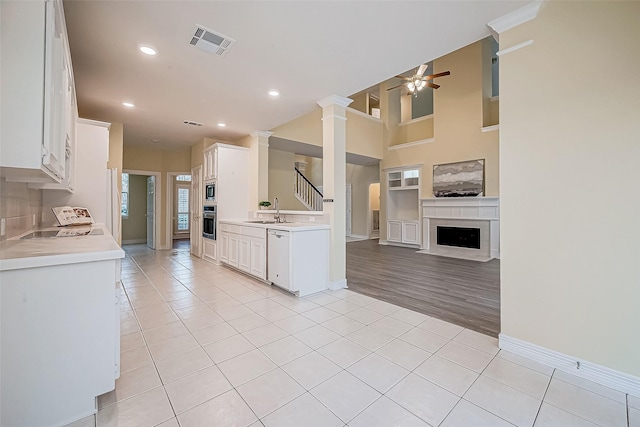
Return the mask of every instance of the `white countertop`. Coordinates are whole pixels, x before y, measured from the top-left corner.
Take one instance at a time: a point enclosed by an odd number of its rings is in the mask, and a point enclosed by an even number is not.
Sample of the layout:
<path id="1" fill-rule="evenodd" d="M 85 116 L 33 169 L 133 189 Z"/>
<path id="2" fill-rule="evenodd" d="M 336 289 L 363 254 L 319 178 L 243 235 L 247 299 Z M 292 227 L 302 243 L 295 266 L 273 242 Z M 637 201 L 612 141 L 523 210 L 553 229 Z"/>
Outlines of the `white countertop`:
<path id="1" fill-rule="evenodd" d="M 329 230 L 330 226 L 326 224 L 300 223 L 272 223 L 252 222 L 255 221 L 261 221 L 257 219 L 255 220 L 220 220 L 220 224 L 226 224 L 252 227 L 285 231 L 293 231 L 291 232 L 302 231 Z"/>
<path id="2" fill-rule="evenodd" d="M 82 235 L 70 237 L 52 237 L 25 239 L 16 238 L 10 239 L 0 244 L 0 271 L 68 264 L 124 258 L 125 252 L 121 249 L 103 224 L 94 224 L 90 226 L 56 227 L 43 228 L 38 231 L 60 231 L 64 233 L 83 232 L 89 232 L 93 230 L 102 230 L 104 234 L 100 235 Z"/>

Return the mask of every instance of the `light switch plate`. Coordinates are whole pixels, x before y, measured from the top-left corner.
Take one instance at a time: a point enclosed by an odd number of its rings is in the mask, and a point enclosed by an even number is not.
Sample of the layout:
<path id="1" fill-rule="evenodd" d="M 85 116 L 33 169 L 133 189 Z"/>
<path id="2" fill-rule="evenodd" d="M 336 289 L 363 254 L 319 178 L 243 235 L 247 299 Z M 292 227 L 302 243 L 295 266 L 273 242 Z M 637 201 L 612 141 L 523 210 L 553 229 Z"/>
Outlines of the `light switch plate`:
<path id="1" fill-rule="evenodd" d="M 33 214 L 32 217 L 32 226 L 35 226 L 36 224 L 36 214 Z"/>
<path id="2" fill-rule="evenodd" d="M 4 236 L 6 233 L 6 222 L 5 218 L 1 218 L 0 221 L 0 236 Z"/>

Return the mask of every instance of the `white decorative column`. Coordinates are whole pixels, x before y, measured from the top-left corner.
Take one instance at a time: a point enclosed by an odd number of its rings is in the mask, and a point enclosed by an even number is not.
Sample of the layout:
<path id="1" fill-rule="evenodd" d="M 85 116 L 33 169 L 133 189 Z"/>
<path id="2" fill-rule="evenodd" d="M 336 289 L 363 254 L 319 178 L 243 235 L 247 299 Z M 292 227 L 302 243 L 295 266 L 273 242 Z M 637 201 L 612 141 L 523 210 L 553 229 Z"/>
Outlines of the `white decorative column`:
<path id="1" fill-rule="evenodd" d="M 330 230 L 330 258 L 329 285 L 330 289 L 338 289 L 347 287 L 346 274 L 346 136 L 346 108 L 353 100 L 333 95 L 316 102 L 323 110 L 323 195 L 324 199 L 323 212 L 329 216 Z"/>
<path id="2" fill-rule="evenodd" d="M 259 201 L 268 200 L 269 195 L 268 190 L 269 137 L 274 133 L 266 131 L 256 131 L 251 134 L 252 139 L 250 144 L 249 161 L 250 184 L 249 187 L 249 206 L 251 210 L 257 210 Z"/>

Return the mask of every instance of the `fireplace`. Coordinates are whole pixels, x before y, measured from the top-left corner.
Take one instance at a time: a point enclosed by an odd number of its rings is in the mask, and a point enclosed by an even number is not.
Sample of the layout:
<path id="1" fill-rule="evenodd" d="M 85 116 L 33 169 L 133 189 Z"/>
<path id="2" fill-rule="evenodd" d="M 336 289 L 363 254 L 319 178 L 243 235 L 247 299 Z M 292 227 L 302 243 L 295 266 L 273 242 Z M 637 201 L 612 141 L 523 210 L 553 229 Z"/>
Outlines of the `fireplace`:
<path id="1" fill-rule="evenodd" d="M 440 226 L 436 226 L 436 234 L 437 236 L 436 241 L 437 245 L 450 246 L 475 249 L 480 249 L 480 228 L 456 227 Z"/>
<path id="2" fill-rule="evenodd" d="M 434 198 L 422 200 L 422 230 L 423 234 L 422 245 L 420 252 L 430 254 L 482 261 L 500 257 L 499 236 L 499 199 L 495 197 L 463 197 L 461 198 Z"/>

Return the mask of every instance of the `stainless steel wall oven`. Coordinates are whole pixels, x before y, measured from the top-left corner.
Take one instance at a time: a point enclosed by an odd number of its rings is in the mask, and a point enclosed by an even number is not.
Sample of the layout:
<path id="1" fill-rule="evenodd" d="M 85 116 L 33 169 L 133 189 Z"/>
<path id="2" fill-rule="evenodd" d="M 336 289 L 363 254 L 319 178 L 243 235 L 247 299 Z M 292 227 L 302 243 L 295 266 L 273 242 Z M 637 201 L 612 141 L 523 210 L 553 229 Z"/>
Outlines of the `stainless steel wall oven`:
<path id="1" fill-rule="evenodd" d="M 203 217 L 203 237 L 209 239 L 216 240 L 216 227 L 217 219 L 216 206 L 204 206 Z"/>

